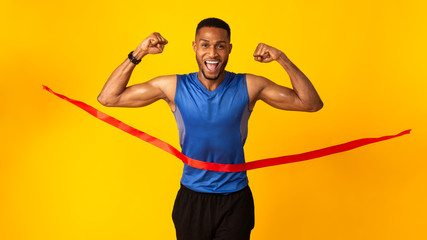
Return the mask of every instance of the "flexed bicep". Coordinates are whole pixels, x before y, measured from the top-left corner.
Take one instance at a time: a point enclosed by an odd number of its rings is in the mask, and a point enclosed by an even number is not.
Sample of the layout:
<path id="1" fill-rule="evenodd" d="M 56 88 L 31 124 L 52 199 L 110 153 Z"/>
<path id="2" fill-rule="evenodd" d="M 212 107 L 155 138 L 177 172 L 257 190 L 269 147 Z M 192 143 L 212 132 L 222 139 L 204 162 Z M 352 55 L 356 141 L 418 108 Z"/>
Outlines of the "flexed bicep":
<path id="1" fill-rule="evenodd" d="M 114 104 L 115 107 L 141 107 L 146 106 L 160 99 L 164 98 L 164 93 L 160 89 L 155 87 L 149 82 L 145 82 L 127 87 L 125 91 L 117 97 L 116 101 Z"/>
<path id="2" fill-rule="evenodd" d="M 250 100 L 250 110 L 255 106 L 256 101 L 261 100 L 271 106 L 280 109 L 285 110 L 304 111 L 305 109 L 304 105 L 294 90 L 284 86 L 279 85 L 264 77 L 250 74 L 247 74 L 247 80 L 248 92 Z"/>
<path id="3" fill-rule="evenodd" d="M 323 107 L 323 103 L 313 85 L 306 75 L 293 64 L 283 52 L 271 46 L 261 43 L 257 47 L 253 55 L 255 60 L 262 63 L 266 63 L 274 61 L 278 62 L 288 74 L 290 78 L 293 89 L 278 85 L 271 81 L 263 77 L 253 76 L 255 80 L 255 84 L 252 91 L 253 99 L 251 103 L 252 108 L 258 99 L 262 100 L 272 106 L 279 109 L 312 112 L 318 111 Z M 248 95 L 252 95 L 250 91 Z"/>
<path id="4" fill-rule="evenodd" d="M 259 95 L 259 99 L 265 102 L 271 106 L 280 109 L 284 110 L 301 111 L 305 110 L 303 103 L 295 92 L 295 91 L 287 87 L 278 85 L 275 83 L 270 81 L 265 88 L 261 91 Z"/>
<path id="5" fill-rule="evenodd" d="M 164 51 L 164 47 L 169 42 L 158 33 L 154 32 L 144 39 L 140 45 L 133 51 L 128 54 L 128 58 L 114 70 L 103 87 L 98 97 L 98 100 L 102 105 L 110 107 L 139 107 L 148 105 L 160 99 L 167 99 L 165 92 L 170 92 L 164 84 L 164 82 L 170 82 L 177 78 L 173 76 L 164 76 L 153 79 L 147 82 L 127 87 L 131 75 L 136 65 L 140 63 L 142 58 L 149 54 L 158 54 Z"/>
<path id="6" fill-rule="evenodd" d="M 169 103 L 173 97 L 170 95 L 174 92 L 173 88 L 176 81 L 176 75 L 170 75 L 168 76 L 161 76 L 153 79 L 146 82 L 133 85 L 128 87 L 120 94 L 113 98 L 110 98 L 109 101 L 103 103 L 104 106 L 113 107 L 141 107 L 146 106 L 157 101 L 158 100 L 163 99 Z"/>

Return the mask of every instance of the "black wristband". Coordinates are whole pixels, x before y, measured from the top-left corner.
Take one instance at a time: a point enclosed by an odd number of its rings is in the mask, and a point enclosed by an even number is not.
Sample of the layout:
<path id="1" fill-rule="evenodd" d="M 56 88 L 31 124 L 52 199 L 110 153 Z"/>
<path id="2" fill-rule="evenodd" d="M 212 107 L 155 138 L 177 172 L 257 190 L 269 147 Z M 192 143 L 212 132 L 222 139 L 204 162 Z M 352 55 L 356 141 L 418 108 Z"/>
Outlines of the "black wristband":
<path id="1" fill-rule="evenodd" d="M 142 61 L 140 60 L 138 60 L 131 54 L 135 51 L 133 51 L 129 53 L 128 56 L 129 60 L 136 65 Z"/>

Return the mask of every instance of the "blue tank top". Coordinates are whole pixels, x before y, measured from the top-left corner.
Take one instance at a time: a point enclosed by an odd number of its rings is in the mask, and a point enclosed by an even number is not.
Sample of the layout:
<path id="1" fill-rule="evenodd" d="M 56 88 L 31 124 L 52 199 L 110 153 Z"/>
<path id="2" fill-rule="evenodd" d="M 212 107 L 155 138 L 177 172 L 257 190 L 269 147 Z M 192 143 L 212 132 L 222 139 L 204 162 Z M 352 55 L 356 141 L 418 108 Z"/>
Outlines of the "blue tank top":
<path id="1" fill-rule="evenodd" d="M 211 91 L 204 87 L 198 79 L 196 72 L 184 75 L 177 75 L 177 84 L 175 96 L 175 108 L 174 115 L 178 126 L 180 143 L 183 153 L 189 157 L 198 160 L 209 162 L 231 164 L 245 163 L 243 148 L 247 135 L 247 127 L 250 114 L 248 93 L 245 74 L 237 74 L 226 71 L 224 80 L 215 90 Z M 184 168 L 181 183 L 188 188 L 198 192 L 219 193 L 226 194 L 240 190 L 248 185 L 248 179 L 245 171 L 232 173 L 210 171 L 198 169 L 184 164 Z"/>

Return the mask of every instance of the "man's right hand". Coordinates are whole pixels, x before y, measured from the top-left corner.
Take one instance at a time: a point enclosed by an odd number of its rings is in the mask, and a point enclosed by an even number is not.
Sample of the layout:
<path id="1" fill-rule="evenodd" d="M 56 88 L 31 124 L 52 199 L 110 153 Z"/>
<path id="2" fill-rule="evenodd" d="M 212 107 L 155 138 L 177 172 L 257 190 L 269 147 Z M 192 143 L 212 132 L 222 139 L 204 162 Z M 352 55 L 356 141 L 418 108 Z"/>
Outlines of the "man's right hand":
<path id="1" fill-rule="evenodd" d="M 135 58 L 139 59 L 143 57 L 148 54 L 155 54 L 162 53 L 165 46 L 168 42 L 165 38 L 162 37 L 159 33 L 155 32 L 154 32 L 145 39 L 143 41 L 137 48 L 134 52 L 134 54 Z"/>

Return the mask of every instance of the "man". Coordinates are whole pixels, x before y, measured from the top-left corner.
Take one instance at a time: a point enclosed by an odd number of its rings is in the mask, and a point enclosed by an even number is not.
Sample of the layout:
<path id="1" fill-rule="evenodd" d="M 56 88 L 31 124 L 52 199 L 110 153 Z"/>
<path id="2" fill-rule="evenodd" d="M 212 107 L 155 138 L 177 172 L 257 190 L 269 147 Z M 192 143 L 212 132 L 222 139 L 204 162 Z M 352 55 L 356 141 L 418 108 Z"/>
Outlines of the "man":
<path id="1" fill-rule="evenodd" d="M 193 46 L 199 68 L 199 72 L 182 75 L 161 76 L 146 82 L 127 87 L 132 71 L 142 58 L 149 54 L 161 53 L 168 42 L 158 33 L 154 33 L 147 37 L 109 77 L 98 98 L 99 102 L 105 106 L 114 107 L 142 107 L 161 99 L 167 102 L 174 114 L 178 125 L 182 152 L 190 158 L 209 162 L 235 164 L 244 162 L 243 146 L 246 140 L 248 119 L 257 101 L 261 100 L 278 109 L 314 112 L 322 108 L 323 104 L 315 89 L 309 80 L 280 50 L 262 43 L 258 45 L 253 56 L 255 60 L 264 63 L 277 61 L 289 75 L 293 89 L 278 85 L 263 77 L 250 74 L 236 74 L 225 70 L 232 47 L 230 40 L 230 29 L 227 23 L 217 18 L 208 18 L 199 23 L 196 30 L 196 36 Z M 181 186 L 176 199 L 172 215 L 178 239 L 228 239 L 237 240 L 250 238 L 250 233 L 254 226 L 254 208 L 252 194 L 249 188 L 246 172 L 227 173 L 203 170 L 184 165 Z"/>

